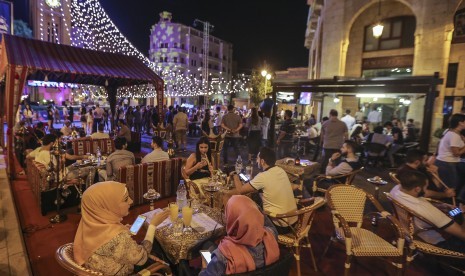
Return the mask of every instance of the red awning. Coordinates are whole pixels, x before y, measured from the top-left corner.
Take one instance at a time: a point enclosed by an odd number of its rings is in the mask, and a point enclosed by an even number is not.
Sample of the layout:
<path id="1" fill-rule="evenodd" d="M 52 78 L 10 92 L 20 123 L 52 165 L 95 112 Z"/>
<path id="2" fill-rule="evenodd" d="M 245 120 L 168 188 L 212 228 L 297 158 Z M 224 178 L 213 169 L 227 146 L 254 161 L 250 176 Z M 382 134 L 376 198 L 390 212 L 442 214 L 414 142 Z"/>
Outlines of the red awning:
<path id="1" fill-rule="evenodd" d="M 116 85 L 129 85 L 145 83 L 153 83 L 162 82 L 161 78 L 141 61 L 137 57 L 96 51 L 75 47 L 19 37 L 10 35 L 3 35 L 3 44 L 5 47 L 3 61 L 11 65 L 27 67 L 32 74 L 31 79 L 37 71 L 37 79 L 42 79 L 47 75 L 49 80 L 79 83 L 89 83 L 97 85 L 101 85 L 109 79 L 119 79 Z M 78 75 L 80 79 L 76 79 Z"/>

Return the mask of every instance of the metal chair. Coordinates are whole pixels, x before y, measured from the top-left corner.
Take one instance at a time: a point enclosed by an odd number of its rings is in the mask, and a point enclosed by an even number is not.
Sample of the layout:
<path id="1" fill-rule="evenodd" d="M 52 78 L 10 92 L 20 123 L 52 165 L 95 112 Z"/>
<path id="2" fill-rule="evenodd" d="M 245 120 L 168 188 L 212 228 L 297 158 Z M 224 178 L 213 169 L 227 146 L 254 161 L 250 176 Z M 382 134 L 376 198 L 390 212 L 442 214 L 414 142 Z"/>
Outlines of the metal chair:
<path id="1" fill-rule="evenodd" d="M 103 276 L 103 273 L 86 268 L 76 263 L 74 259 L 73 250 L 73 243 L 68 243 L 59 247 L 55 253 L 55 257 L 58 263 L 65 269 L 75 275 L 82 276 Z M 159 263 L 155 263 L 150 266 L 156 272 L 153 272 L 149 275 L 172 275 L 170 267 Z M 138 273 L 133 275 L 148 275 L 146 274 L 142 274 L 143 270 Z"/>
<path id="2" fill-rule="evenodd" d="M 388 257 L 393 258 L 397 261 L 391 263 L 397 268 L 398 274 L 402 273 L 403 267 L 405 260 L 404 248 L 405 240 L 399 223 L 390 213 L 386 212 L 375 198 L 370 194 L 359 188 L 349 185 L 342 184 L 331 186 L 326 192 L 326 199 L 333 216 L 333 221 L 335 228 L 335 234 L 331 239 L 324 253 L 334 241 L 344 242 L 346 248 L 345 275 L 349 273 L 353 256 L 358 257 Z M 394 229 L 396 238 L 395 243 L 398 246 L 393 246 L 391 243 L 369 230 L 362 228 L 366 200 L 368 200 L 374 205 L 378 212 L 374 213 L 375 219 L 379 217 L 386 219 L 390 222 Z"/>
<path id="3" fill-rule="evenodd" d="M 448 258 L 465 261 L 465 254 L 458 252 L 441 248 L 429 243 L 423 241 L 416 237 L 418 233 L 434 229 L 442 231 L 433 225 L 433 223 L 393 198 L 389 193 L 385 193 L 386 196 L 390 201 L 392 205 L 394 214 L 400 222 L 406 237 L 409 242 L 409 250 L 407 259 L 409 262 L 414 259 L 416 250 L 426 254 L 438 257 Z M 415 224 L 416 219 L 420 220 L 432 226 L 431 228 L 423 229 L 419 229 Z M 458 268 L 453 265 L 441 260 L 439 262 L 457 271 L 461 272 L 461 274 L 465 274 L 465 267 L 461 268 Z M 444 203 L 436 200 L 425 198 L 434 205 L 439 205 Z"/>
<path id="4" fill-rule="evenodd" d="M 361 169 L 354 170 L 350 173 L 332 176 L 326 175 L 319 175 L 313 179 L 313 187 L 312 189 L 314 194 L 317 192 L 325 193 L 326 189 L 318 187 L 318 183 L 323 180 L 329 180 L 333 182 L 335 183 L 333 184 L 340 184 L 351 185 L 355 176 L 355 175 L 364 170 L 364 167 L 359 168 Z"/>
<path id="5" fill-rule="evenodd" d="M 296 260 L 297 270 L 297 275 L 300 276 L 301 274 L 300 261 L 300 248 L 305 247 L 309 248 L 311 254 L 312 262 L 315 271 L 317 271 L 317 268 L 312 248 L 310 242 L 308 238 L 308 234 L 312 224 L 315 212 L 315 210 L 319 208 L 325 204 L 325 200 L 321 197 L 317 197 L 312 205 L 303 208 L 299 210 L 294 211 L 283 214 L 277 214 L 265 212 L 269 217 L 281 220 L 285 218 L 295 217 L 299 218 L 295 227 L 289 226 L 292 228 L 292 232 L 287 234 L 282 235 L 278 235 L 278 243 L 279 243 L 287 247 L 294 247 L 294 256 Z M 302 244 L 303 240 L 305 242 Z"/>

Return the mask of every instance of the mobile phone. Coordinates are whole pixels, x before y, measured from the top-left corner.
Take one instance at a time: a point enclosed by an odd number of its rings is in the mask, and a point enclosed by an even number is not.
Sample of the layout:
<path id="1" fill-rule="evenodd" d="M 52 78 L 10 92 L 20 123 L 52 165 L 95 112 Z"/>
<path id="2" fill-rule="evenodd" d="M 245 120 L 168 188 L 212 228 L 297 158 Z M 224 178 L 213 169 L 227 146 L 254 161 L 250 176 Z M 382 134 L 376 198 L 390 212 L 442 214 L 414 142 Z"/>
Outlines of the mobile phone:
<path id="1" fill-rule="evenodd" d="M 247 176 L 242 173 L 239 173 L 239 176 L 242 181 L 246 183 L 249 182 L 249 179 L 246 177 Z"/>
<path id="2" fill-rule="evenodd" d="M 458 216 L 458 215 L 462 214 L 462 210 L 459 208 L 454 208 L 456 209 L 451 209 L 453 210 L 449 211 L 449 215 L 452 217 Z"/>
<path id="3" fill-rule="evenodd" d="M 206 263 L 207 265 L 211 260 L 211 252 L 207 250 L 201 250 L 200 253 L 201 254 L 203 259 Z"/>
<path id="4" fill-rule="evenodd" d="M 141 215 L 140 214 L 132 225 L 130 229 L 130 233 L 133 235 L 137 235 L 138 231 L 139 231 L 143 224 L 146 219 L 146 216 Z"/>

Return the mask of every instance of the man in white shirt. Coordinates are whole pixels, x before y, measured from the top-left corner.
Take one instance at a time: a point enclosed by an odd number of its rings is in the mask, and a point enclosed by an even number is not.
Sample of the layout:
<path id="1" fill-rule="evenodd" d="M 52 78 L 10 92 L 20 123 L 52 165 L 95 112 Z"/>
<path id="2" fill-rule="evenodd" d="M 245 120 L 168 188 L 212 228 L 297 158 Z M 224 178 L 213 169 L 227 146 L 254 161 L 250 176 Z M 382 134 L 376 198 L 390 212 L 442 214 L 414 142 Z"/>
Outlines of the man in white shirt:
<path id="1" fill-rule="evenodd" d="M 352 110 L 348 109 L 346 110 L 346 114 L 345 116 L 341 118 L 341 122 L 342 120 L 347 126 L 348 131 L 350 131 L 355 123 L 356 122 L 355 118 L 350 115 L 351 111 Z"/>
<path id="2" fill-rule="evenodd" d="M 233 178 L 236 189 L 239 194 L 246 194 L 262 190 L 263 209 L 267 212 L 278 214 L 281 214 L 296 210 L 297 208 L 293 193 L 291 184 L 286 173 L 282 168 L 275 166 L 276 156 L 274 151 L 267 147 L 262 147 L 257 156 L 257 163 L 259 168 L 263 169 L 263 171 L 257 175 L 248 183 L 243 185 L 237 174 L 233 175 Z M 288 226 L 295 224 L 298 219 L 295 217 L 291 217 L 283 220 L 273 220 L 279 234 L 289 233 L 292 229 Z"/>
<path id="3" fill-rule="evenodd" d="M 152 139 L 151 147 L 153 148 L 153 151 L 145 156 L 142 160 L 141 163 L 149 163 L 161 161 L 169 160 L 169 156 L 167 152 L 163 151 L 163 142 L 162 138 L 158 136 L 154 136 Z"/>
<path id="4" fill-rule="evenodd" d="M 371 111 L 370 111 L 368 115 L 367 120 L 371 125 L 371 129 L 372 129 L 376 126 L 380 124 L 382 120 L 382 115 L 377 109 L 377 107 L 376 107 Z"/>
<path id="5" fill-rule="evenodd" d="M 98 131 L 94 133 L 92 133 L 90 137 L 93 139 L 101 139 L 110 138 L 108 133 L 104 133 L 104 124 L 99 124 L 98 127 Z"/>
<path id="6" fill-rule="evenodd" d="M 214 126 L 214 132 L 217 136 L 218 135 L 220 130 L 222 121 L 223 115 L 221 111 L 221 106 L 217 106 L 216 109 L 216 114 Z"/>
<path id="7" fill-rule="evenodd" d="M 186 151 L 187 145 L 187 134 L 188 122 L 188 118 L 187 114 L 184 113 L 183 107 L 178 106 L 178 113 L 174 116 L 173 121 L 173 126 L 176 137 L 176 140 L 182 151 Z"/>
<path id="8" fill-rule="evenodd" d="M 97 103 L 96 106 L 95 110 L 93 112 L 93 120 L 92 133 L 96 132 L 97 130 L 97 126 L 101 124 L 102 122 L 104 110 L 100 107 L 99 103 Z"/>
<path id="9" fill-rule="evenodd" d="M 427 178 L 422 172 L 409 172 L 398 175 L 401 184 L 394 187 L 391 191 L 391 196 L 398 201 L 419 215 L 430 221 L 436 227 L 445 231 L 451 237 L 445 238 L 435 230 L 422 231 L 417 235 L 426 242 L 442 248 L 465 253 L 465 222 L 461 225 L 457 223 L 423 197 L 428 183 Z M 415 220 L 416 227 L 420 229 L 431 228 L 431 226 L 420 220 Z M 444 204 L 445 209 L 451 205 Z"/>
<path id="10" fill-rule="evenodd" d="M 71 126 L 71 123 L 68 119 L 67 121 L 66 119 L 65 124 L 60 130 L 61 133 L 65 136 L 70 136 L 73 130 L 72 129 L 70 126 Z"/>

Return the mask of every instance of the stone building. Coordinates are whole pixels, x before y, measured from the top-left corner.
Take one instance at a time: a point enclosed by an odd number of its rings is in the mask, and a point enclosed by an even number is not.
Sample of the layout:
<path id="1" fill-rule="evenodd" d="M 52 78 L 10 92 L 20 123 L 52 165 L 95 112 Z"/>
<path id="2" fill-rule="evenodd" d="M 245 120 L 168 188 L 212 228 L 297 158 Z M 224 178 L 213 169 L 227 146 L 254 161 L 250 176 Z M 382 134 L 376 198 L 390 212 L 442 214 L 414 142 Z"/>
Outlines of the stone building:
<path id="1" fill-rule="evenodd" d="M 161 12 L 159 22 L 152 26 L 150 38 L 149 59 L 156 63 L 157 67 L 161 70 L 168 68 L 172 70 L 179 71 L 183 74 L 191 74 L 195 78 L 199 78 L 204 64 L 203 51 L 203 32 L 191 27 L 178 23 L 172 22 L 172 14 L 168 12 Z M 233 63 L 232 55 L 233 45 L 210 34 L 209 38 L 208 70 L 212 78 L 222 77 L 227 81 L 231 80 L 232 76 L 232 67 Z"/>
<path id="2" fill-rule="evenodd" d="M 337 76 L 348 78 L 362 78 L 434 75 L 438 71 L 440 78 L 444 79 L 444 84 L 437 87 L 439 94 L 435 101 L 432 130 L 443 127 L 450 114 L 460 111 L 465 99 L 465 2 L 457 0 L 308 0 L 309 13 L 305 38 L 305 45 L 309 50 L 308 78 L 313 79 L 328 79 Z M 323 115 L 336 105 L 340 112 L 346 109 L 357 110 L 360 106 L 366 115 L 373 108 L 382 109 L 383 122 L 395 117 L 405 120 L 411 118 L 421 122 L 423 117 L 425 98 L 418 95 L 406 94 L 402 91 L 386 94 L 378 94 L 374 90 L 372 95 L 337 95 L 329 95 L 340 101 L 324 100 L 323 105 Z M 382 34 L 378 39 L 373 34 L 373 26 L 380 22 L 384 27 Z"/>

